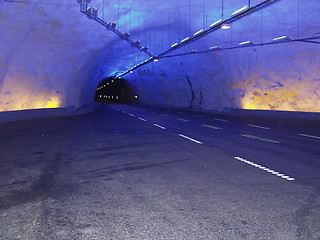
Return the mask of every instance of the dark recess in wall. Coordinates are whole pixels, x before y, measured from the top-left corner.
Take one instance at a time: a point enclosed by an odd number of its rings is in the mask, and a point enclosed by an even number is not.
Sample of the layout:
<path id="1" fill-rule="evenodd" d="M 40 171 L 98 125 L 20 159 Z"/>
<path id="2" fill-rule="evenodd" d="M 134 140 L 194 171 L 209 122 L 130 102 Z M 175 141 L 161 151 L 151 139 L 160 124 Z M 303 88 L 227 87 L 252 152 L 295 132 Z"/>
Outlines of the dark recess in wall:
<path id="1" fill-rule="evenodd" d="M 95 95 L 95 100 L 96 102 L 109 103 L 130 103 L 134 102 L 134 95 L 131 86 L 125 79 L 121 78 L 119 78 L 109 77 L 101 81 L 97 88 Z"/>

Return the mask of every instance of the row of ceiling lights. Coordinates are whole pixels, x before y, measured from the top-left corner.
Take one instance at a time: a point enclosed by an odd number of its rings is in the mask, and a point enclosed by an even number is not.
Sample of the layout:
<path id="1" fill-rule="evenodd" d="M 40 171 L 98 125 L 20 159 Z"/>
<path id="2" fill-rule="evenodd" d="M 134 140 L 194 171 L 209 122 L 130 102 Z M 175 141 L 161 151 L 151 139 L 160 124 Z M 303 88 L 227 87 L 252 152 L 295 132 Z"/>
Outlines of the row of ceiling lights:
<path id="1" fill-rule="evenodd" d="M 156 56 L 153 56 L 138 64 L 126 71 L 116 76 L 117 77 L 122 76 L 128 73 L 131 73 L 136 69 L 153 61 L 158 61 L 158 59 L 163 57 L 169 53 L 179 48 L 199 39 L 204 36 L 216 30 L 221 29 L 230 29 L 231 27 L 231 23 L 258 10 L 270 5 L 279 0 L 266 0 L 264 1 L 263 1 L 259 4 L 253 7 L 245 6 L 237 10 L 232 13 L 230 18 L 226 20 L 220 19 L 217 21 L 211 24 L 207 30 L 202 29 L 198 31 L 191 37 L 187 37 L 182 40 L 178 43 L 174 43 L 168 50 Z M 196 50 L 192 50 L 192 54 L 196 52 Z"/>

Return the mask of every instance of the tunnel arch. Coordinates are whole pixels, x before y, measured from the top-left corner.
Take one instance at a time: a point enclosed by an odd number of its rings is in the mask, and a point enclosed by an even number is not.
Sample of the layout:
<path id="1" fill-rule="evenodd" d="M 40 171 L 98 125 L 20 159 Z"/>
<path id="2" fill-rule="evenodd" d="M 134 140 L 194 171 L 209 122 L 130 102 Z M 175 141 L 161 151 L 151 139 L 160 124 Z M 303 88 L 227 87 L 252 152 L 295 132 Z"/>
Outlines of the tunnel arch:
<path id="1" fill-rule="evenodd" d="M 134 93 L 130 84 L 126 79 L 122 78 L 116 78 L 113 76 L 104 79 L 98 84 L 97 89 L 95 93 L 95 97 L 94 98 L 95 102 L 110 103 L 124 103 L 126 104 L 130 103 L 134 103 L 138 100 L 137 99 Z"/>

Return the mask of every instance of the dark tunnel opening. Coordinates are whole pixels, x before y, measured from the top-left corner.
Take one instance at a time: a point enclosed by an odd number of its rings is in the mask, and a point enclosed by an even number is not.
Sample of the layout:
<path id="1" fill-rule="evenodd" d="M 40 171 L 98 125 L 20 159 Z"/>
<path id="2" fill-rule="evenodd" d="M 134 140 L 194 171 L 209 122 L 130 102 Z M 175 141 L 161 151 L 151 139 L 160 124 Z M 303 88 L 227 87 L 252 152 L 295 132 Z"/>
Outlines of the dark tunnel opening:
<path id="1" fill-rule="evenodd" d="M 95 95 L 95 102 L 108 103 L 119 103 L 126 104 L 133 103 L 137 102 L 138 97 L 134 94 L 132 88 L 130 84 L 126 79 L 120 78 L 108 77 L 100 82 L 97 88 Z"/>

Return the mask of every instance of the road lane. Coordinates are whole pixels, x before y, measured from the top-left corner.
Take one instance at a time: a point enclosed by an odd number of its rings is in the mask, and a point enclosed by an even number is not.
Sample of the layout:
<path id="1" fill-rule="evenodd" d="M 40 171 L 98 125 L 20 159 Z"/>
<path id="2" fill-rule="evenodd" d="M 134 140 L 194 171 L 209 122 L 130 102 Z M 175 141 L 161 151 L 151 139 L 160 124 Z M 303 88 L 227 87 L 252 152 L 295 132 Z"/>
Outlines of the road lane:
<path id="1" fill-rule="evenodd" d="M 194 125 L 194 119 L 188 118 L 190 122 L 177 121 L 178 114 L 168 117 L 161 116 L 162 110 L 152 114 L 142 108 L 138 110 L 133 106 L 115 105 L 102 107 L 93 113 L 77 116 L 24 121 L 1 125 L 3 133 L 0 137 L 1 142 L 0 223 L 0 239 L 160 239 L 236 239 L 317 239 L 320 233 L 318 207 L 320 202 L 318 190 L 298 181 L 290 181 L 277 175 L 291 177 L 275 168 L 262 169 L 267 167 L 243 156 L 233 156 L 214 149 L 213 145 L 226 143 L 226 148 L 232 148 L 234 143 L 249 142 L 255 147 L 260 146 L 262 152 L 266 146 L 277 145 L 257 141 L 254 145 L 251 139 L 244 138 L 231 131 L 224 134 L 236 135 L 237 139 L 230 143 L 223 135 L 215 135 L 219 130 Z M 224 131 L 229 122 L 220 122 Z M 202 139 L 196 137 L 196 133 L 200 133 Z M 189 139 L 203 142 L 198 144 Z"/>

